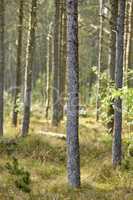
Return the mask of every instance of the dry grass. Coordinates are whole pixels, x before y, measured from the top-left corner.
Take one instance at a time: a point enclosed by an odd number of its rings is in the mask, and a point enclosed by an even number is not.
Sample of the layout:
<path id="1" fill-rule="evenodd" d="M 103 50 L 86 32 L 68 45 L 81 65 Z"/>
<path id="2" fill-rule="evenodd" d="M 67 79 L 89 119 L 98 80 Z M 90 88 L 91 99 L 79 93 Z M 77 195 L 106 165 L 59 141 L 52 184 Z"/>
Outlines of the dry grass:
<path id="1" fill-rule="evenodd" d="M 68 187 L 66 169 L 66 146 L 65 141 L 51 137 L 40 135 L 37 134 L 39 130 L 51 131 L 61 133 L 65 133 L 65 123 L 63 123 L 57 128 L 51 127 L 50 122 L 40 119 L 36 120 L 33 116 L 31 124 L 30 136 L 24 139 L 18 137 L 20 130 L 20 126 L 18 129 L 14 129 L 8 121 L 6 124 L 6 139 L 2 140 L 0 146 L 0 151 L 1 155 L 0 162 L 0 169 L 1 173 L 0 180 L 0 200 L 66 200 L 133 200 L 133 162 L 132 158 L 129 158 L 130 165 L 127 170 L 125 162 L 121 168 L 114 170 L 111 165 L 111 137 L 106 134 L 104 127 L 100 124 L 96 123 L 92 117 L 80 119 L 80 128 L 79 132 L 80 136 L 81 168 L 81 175 L 82 185 L 79 190 L 74 190 Z M 23 167 L 31 173 L 31 192 L 27 193 L 23 192 L 15 186 L 13 175 L 9 174 L 5 167 L 7 162 L 12 162 L 13 155 L 17 158 L 21 167 Z M 15 137 L 15 144 L 5 142 Z"/>

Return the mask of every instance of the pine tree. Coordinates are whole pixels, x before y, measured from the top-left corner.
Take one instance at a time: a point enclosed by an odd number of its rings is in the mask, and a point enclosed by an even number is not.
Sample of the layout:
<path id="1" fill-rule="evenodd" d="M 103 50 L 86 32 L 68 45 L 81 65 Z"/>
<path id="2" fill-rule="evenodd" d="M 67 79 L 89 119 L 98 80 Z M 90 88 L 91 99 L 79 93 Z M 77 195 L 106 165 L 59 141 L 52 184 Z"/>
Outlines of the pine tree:
<path id="1" fill-rule="evenodd" d="M 129 88 L 133 88 L 133 76 L 132 78 L 133 72 L 133 2 L 132 0 L 129 4 L 129 23 L 128 27 L 129 25 L 128 40 L 128 45 L 127 58 L 128 62 L 127 63 L 129 73 L 128 80 L 128 86 Z"/>
<path id="2" fill-rule="evenodd" d="M 101 72 L 103 69 L 103 29 L 104 13 L 104 6 L 105 0 L 99 0 L 100 4 L 100 23 L 99 38 L 99 48 L 98 63 L 97 81 L 97 91 L 96 106 L 96 118 L 97 122 L 99 120 L 100 110 L 100 105 L 101 97 L 100 99 L 101 87 L 101 82 L 100 80 Z"/>
<path id="3" fill-rule="evenodd" d="M 123 63 L 124 45 L 124 28 L 125 10 L 125 6 L 126 2 L 122 0 L 119 0 L 119 13 L 117 21 L 117 25 L 116 42 L 116 58 L 115 77 L 115 81 L 116 89 L 118 90 L 122 89 L 123 85 Z M 121 96 L 119 96 L 115 98 L 114 119 L 114 134 L 112 152 L 112 159 L 113 165 L 114 167 L 120 164 L 121 164 L 122 154 L 121 140 L 122 128 L 122 101 Z"/>
<path id="4" fill-rule="evenodd" d="M 36 19 L 37 1 L 38 0 L 32 0 L 31 10 L 29 24 L 29 30 L 28 34 L 27 49 L 26 59 L 25 76 L 25 86 L 24 103 L 24 114 L 23 119 L 22 132 L 22 136 L 26 136 L 28 134 L 30 121 L 30 115 L 31 103 L 32 85 L 32 72 L 33 58 L 35 43 L 35 35 Z"/>
<path id="5" fill-rule="evenodd" d="M 50 23 L 49 28 L 49 32 L 47 38 L 47 78 L 46 93 L 46 101 L 45 118 L 47 119 L 49 115 L 50 104 L 51 100 L 51 83 L 52 67 L 52 47 L 53 43 L 52 40 L 53 42 L 52 31 L 52 23 Z"/>
<path id="6" fill-rule="evenodd" d="M 18 114 L 18 101 L 20 97 L 21 87 L 21 74 L 22 68 L 21 64 L 22 58 L 22 45 L 23 29 L 23 7 L 24 1 L 22 0 L 20 0 L 19 15 L 18 33 L 17 52 L 17 62 L 16 75 L 16 79 L 15 94 L 14 98 L 13 113 L 13 117 L 12 121 L 14 126 L 17 126 Z"/>
<path id="7" fill-rule="evenodd" d="M 3 125 L 4 109 L 4 74 L 5 62 L 5 58 L 4 43 L 4 9 L 5 5 L 4 4 L 4 0 L 0 0 L 0 136 L 4 135 L 3 134 Z"/>
<path id="8" fill-rule="evenodd" d="M 80 185 L 80 166 L 79 145 L 78 131 L 79 125 L 79 112 L 78 114 L 79 106 L 79 73 L 78 52 L 78 0 L 67 0 L 67 14 L 68 12 L 67 21 L 68 33 L 67 37 L 68 47 L 68 55 L 67 53 L 68 59 L 68 96 L 67 117 L 67 154 L 68 158 L 67 162 L 68 168 L 68 180 L 69 184 L 73 187 L 79 187 Z"/>
<path id="9" fill-rule="evenodd" d="M 115 70 L 116 54 L 116 27 L 118 12 L 118 0 L 110 0 L 111 11 L 110 16 L 110 33 L 109 50 L 109 78 L 110 84 L 109 82 L 109 87 L 112 87 L 115 82 Z M 113 134 L 114 124 L 114 110 L 113 106 L 114 100 L 113 101 L 111 97 L 109 108 L 108 106 L 108 118 L 109 120 L 107 124 L 108 132 L 111 134 Z"/>
<path id="10" fill-rule="evenodd" d="M 60 83 L 60 110 L 59 119 L 60 121 L 63 120 L 64 110 L 64 105 L 65 101 L 64 100 L 65 96 L 66 76 L 66 52 L 67 48 L 66 44 L 67 36 L 66 38 L 67 32 L 67 27 L 66 23 L 67 19 L 66 12 L 66 1 L 64 0 L 62 0 L 61 6 L 62 5 L 60 10 L 62 11 L 60 13 L 61 17 L 60 15 L 61 20 L 60 31 L 60 77 L 59 75 L 60 81 L 59 79 Z"/>
<path id="11" fill-rule="evenodd" d="M 53 75 L 53 82 L 52 87 L 53 85 L 52 92 L 52 105 L 53 103 L 52 108 L 52 125 L 54 126 L 58 126 L 59 122 L 59 102 L 60 98 L 59 93 L 59 32 L 60 14 L 59 16 L 60 10 L 60 1 L 58 0 L 54 0 L 55 6 L 55 10 L 54 33 L 54 58 Z"/>

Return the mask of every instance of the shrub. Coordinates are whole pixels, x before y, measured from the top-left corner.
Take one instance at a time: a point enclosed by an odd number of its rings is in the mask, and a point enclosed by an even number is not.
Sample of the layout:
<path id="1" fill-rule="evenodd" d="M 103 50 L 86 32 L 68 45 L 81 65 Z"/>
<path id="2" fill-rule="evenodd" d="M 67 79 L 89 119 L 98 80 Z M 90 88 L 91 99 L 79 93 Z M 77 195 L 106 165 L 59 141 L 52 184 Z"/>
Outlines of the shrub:
<path id="1" fill-rule="evenodd" d="M 17 158 L 14 157 L 12 163 L 9 163 L 9 161 L 6 165 L 6 168 L 11 175 L 15 176 L 15 183 L 16 187 L 20 189 L 24 192 L 28 192 L 29 193 L 31 191 L 30 186 L 30 173 L 23 168 L 19 166 L 19 164 Z"/>

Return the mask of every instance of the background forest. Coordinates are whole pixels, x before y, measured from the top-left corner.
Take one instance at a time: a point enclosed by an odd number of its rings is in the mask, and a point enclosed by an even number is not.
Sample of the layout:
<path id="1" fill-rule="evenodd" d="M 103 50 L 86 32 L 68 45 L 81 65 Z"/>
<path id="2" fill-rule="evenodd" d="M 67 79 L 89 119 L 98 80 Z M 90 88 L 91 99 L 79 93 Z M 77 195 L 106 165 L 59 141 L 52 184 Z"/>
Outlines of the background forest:
<path id="1" fill-rule="evenodd" d="M 12 0 L 0 0 L 0 114 L 0 200 L 133 200 L 133 86 L 133 0 Z"/>

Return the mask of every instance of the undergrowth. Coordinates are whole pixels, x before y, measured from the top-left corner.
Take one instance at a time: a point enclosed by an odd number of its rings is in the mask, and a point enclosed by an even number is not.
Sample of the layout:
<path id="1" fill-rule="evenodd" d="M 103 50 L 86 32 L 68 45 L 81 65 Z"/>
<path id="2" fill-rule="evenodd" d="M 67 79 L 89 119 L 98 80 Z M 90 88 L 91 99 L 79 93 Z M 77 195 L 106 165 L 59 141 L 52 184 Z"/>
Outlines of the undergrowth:
<path id="1" fill-rule="evenodd" d="M 82 185 L 80 189 L 76 190 L 69 188 L 67 183 L 66 162 L 66 144 L 64 140 L 52 138 L 44 135 L 37 135 L 36 130 L 33 131 L 27 138 L 13 137 L 4 138 L 0 140 L 0 152 L 1 156 L 0 161 L 0 169 L 1 173 L 0 180 L 0 200 L 54 200 L 52 199 L 61 200 L 133 200 L 133 154 L 132 141 L 124 139 L 124 152 L 122 166 L 114 170 L 111 163 L 111 150 L 112 140 L 111 136 L 107 135 L 103 126 L 94 122 L 94 120 L 90 118 L 80 119 L 80 141 L 81 177 Z M 64 128 L 64 124 L 63 122 L 61 129 L 62 131 Z"/>

